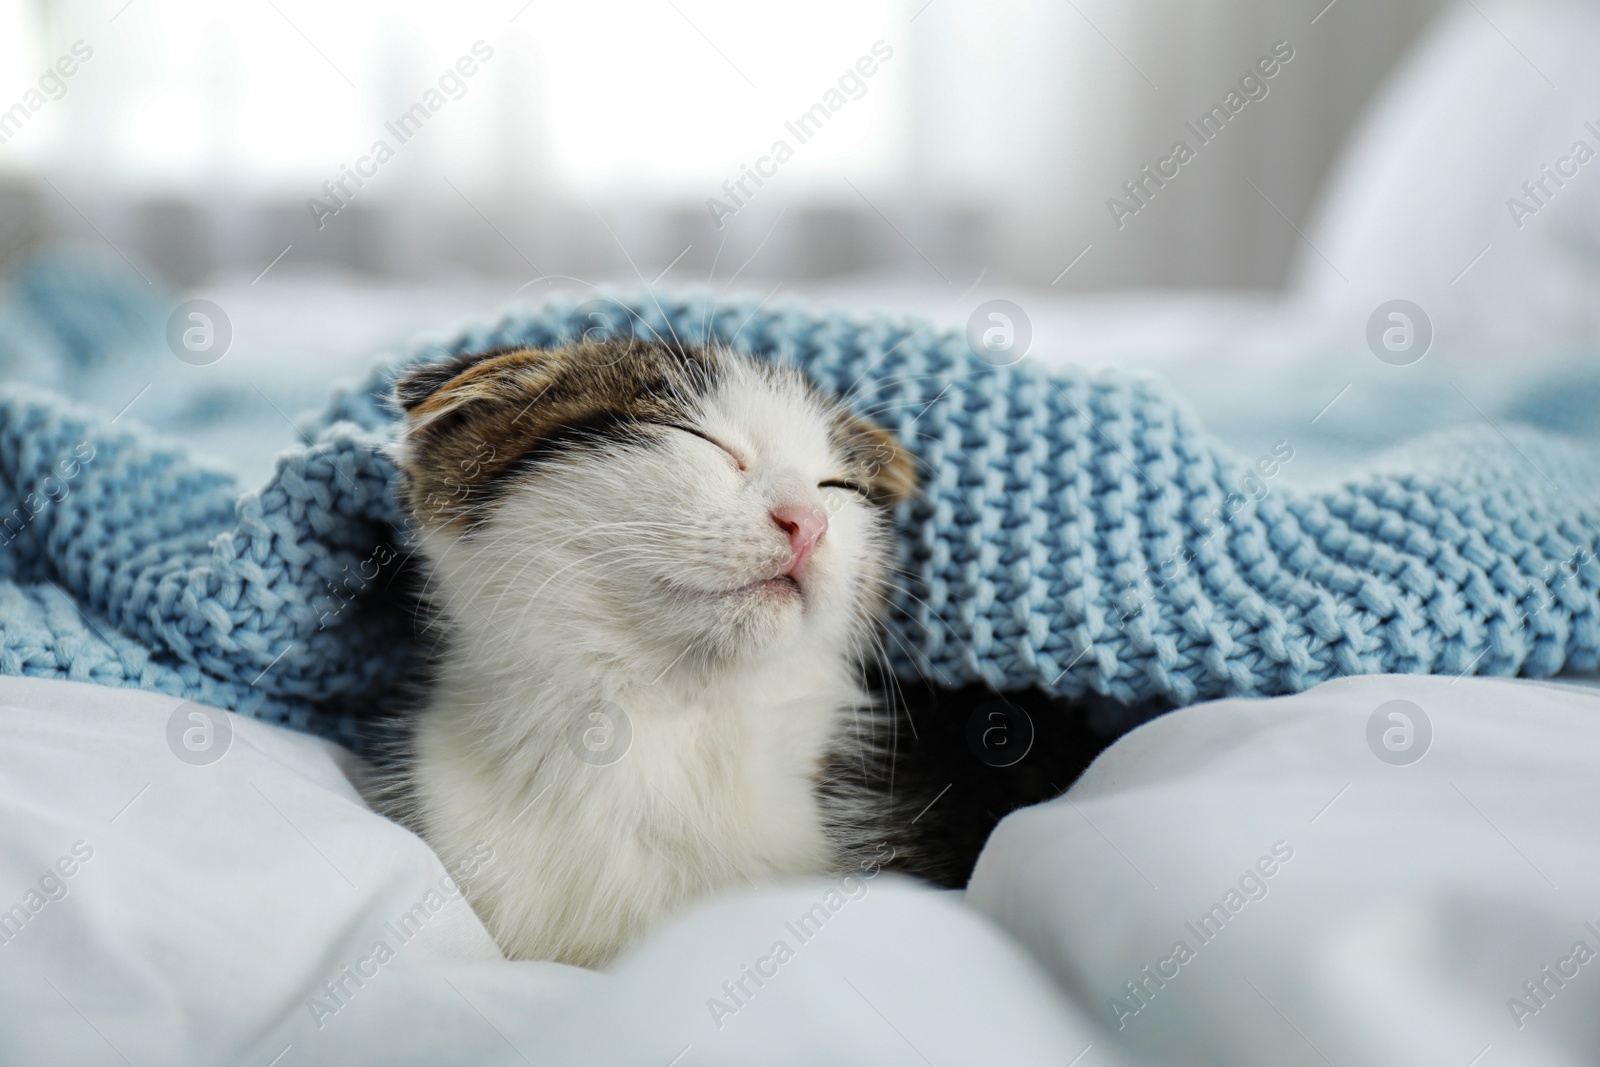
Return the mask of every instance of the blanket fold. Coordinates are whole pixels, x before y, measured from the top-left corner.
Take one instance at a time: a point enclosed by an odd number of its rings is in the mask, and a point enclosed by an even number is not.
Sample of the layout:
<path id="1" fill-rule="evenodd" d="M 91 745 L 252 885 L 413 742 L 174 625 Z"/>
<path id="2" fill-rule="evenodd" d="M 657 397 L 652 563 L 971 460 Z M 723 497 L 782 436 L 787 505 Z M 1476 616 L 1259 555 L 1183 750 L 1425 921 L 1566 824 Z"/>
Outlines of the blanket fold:
<path id="1" fill-rule="evenodd" d="M 415 362 L 498 345 L 559 345 L 587 330 L 719 342 L 763 358 L 788 360 L 902 437 L 921 465 L 925 492 L 899 514 L 901 574 L 887 646 L 896 673 L 1005 689 L 1035 686 L 1069 697 L 1094 691 L 1122 704 L 1179 705 L 1218 696 L 1294 693 L 1338 675 L 1386 672 L 1548 676 L 1564 669 L 1600 669 L 1600 450 L 1592 443 L 1487 423 L 1410 444 L 1341 485 L 1312 491 L 1284 484 L 1295 442 L 1283 440 L 1254 462 L 1234 456 L 1208 436 L 1188 408 L 1148 377 L 990 366 L 961 337 L 917 324 L 701 300 L 555 303 L 399 358 L 355 388 L 338 392 L 262 489 L 247 493 L 182 453 L 42 394 L 7 391 L 0 408 L 0 671 L 149 688 L 328 735 L 360 747 L 376 736 L 367 713 L 385 709 L 423 651 L 405 596 L 409 538 L 394 499 L 394 471 L 384 451 L 396 418 L 387 396 L 395 374 Z"/>

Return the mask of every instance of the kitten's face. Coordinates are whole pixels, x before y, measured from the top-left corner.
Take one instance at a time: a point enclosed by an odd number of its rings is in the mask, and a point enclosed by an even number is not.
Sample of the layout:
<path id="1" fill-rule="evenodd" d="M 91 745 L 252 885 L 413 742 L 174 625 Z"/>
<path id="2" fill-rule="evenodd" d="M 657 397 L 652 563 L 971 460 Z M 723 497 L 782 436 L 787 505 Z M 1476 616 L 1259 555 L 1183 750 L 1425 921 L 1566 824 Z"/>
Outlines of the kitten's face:
<path id="1" fill-rule="evenodd" d="M 550 642 L 633 669 L 708 668 L 804 644 L 838 653 L 864 638 L 881 609 L 891 554 L 888 510 L 916 488 L 910 460 L 887 434 L 819 394 L 798 373 L 723 352 L 615 340 L 551 351 L 521 350 L 476 356 L 413 371 L 396 388 L 408 422 L 397 456 L 406 478 L 406 496 L 452 613 L 464 624 L 485 623 L 507 641 Z"/>

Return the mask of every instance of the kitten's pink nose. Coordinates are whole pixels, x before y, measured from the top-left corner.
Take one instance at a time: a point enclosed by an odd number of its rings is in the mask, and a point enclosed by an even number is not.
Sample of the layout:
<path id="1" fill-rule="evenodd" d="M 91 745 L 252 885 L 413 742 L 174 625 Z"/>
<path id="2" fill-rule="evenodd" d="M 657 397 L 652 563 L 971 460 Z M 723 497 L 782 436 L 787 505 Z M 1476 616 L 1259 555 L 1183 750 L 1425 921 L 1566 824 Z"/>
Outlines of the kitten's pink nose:
<path id="1" fill-rule="evenodd" d="M 774 522 L 789 538 L 791 556 L 782 573 L 797 578 L 802 571 L 810 554 L 828 529 L 827 515 L 817 506 L 785 503 L 773 508 L 771 515 Z"/>

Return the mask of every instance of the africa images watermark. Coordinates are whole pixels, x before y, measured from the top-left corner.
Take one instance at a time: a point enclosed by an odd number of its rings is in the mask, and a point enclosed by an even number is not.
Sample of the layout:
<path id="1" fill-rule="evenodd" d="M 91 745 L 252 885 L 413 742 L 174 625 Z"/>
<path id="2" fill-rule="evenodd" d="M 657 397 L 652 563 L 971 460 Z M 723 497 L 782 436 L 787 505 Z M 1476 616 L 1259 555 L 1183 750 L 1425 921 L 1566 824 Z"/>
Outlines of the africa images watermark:
<path id="1" fill-rule="evenodd" d="M 848 872 L 837 878 L 817 902 L 794 919 L 783 923 L 784 930 L 794 939 L 782 938 L 774 942 L 768 953 L 741 967 L 739 974 L 721 985 L 723 997 L 708 997 L 705 1004 L 717 1029 L 722 1029 L 726 1021 L 748 1005 L 756 993 L 778 976 L 781 967 L 795 957 L 797 949 L 815 938 L 827 922 L 848 904 L 865 898 L 870 888 L 870 880 L 880 873 L 884 864 L 893 859 L 893 849 L 888 856 L 877 856 L 860 861 L 860 873 Z"/>
<path id="2" fill-rule="evenodd" d="M 1176 551 L 1150 563 L 1133 579 L 1133 583 L 1119 601 L 1116 629 L 1122 630 L 1132 621 L 1140 618 L 1148 605 L 1171 584 L 1188 577 L 1189 565 L 1198 559 L 1203 565 L 1209 561 L 1201 556 L 1220 531 L 1231 524 L 1248 509 L 1251 513 L 1271 492 L 1270 483 L 1294 457 L 1295 450 L 1288 440 L 1277 442 L 1237 479 L 1236 488 L 1229 489 L 1212 508 L 1203 525 L 1195 524 L 1194 531 L 1201 535 L 1197 543 L 1184 539 Z"/>
<path id="3" fill-rule="evenodd" d="M 73 482 L 96 455 L 95 447 L 86 440 L 76 442 L 71 454 L 58 461 L 34 491 L 24 495 L 11 513 L 0 517 L 0 527 L 4 532 L 4 545 L 10 545 L 42 513 L 53 503 L 60 503 L 70 494 Z"/>
<path id="4" fill-rule="evenodd" d="M 1232 524 L 1247 509 L 1251 511 L 1271 494 L 1270 483 L 1296 455 L 1291 442 L 1284 440 L 1276 443 L 1238 477 L 1236 488 L 1231 489 L 1214 505 L 1204 525 L 1194 528 L 1203 536 L 1193 545 L 1186 539 L 1176 551 L 1152 563 L 1136 580 L 1135 586 L 1139 600 L 1122 615 L 1123 622 L 1139 613 L 1145 604 L 1154 598 L 1155 592 L 1184 577 L 1190 563 L 1197 559 L 1222 529 Z"/>
<path id="5" fill-rule="evenodd" d="M 496 853 L 488 842 L 479 842 L 468 856 L 451 867 L 438 880 L 436 888 L 430 888 L 419 901 L 394 920 L 383 924 L 383 936 L 376 938 L 370 950 L 323 982 L 319 993 L 306 998 L 306 1006 L 319 1030 L 354 999 L 355 995 L 380 973 L 381 968 L 395 959 L 399 949 L 417 937 L 431 919 L 452 901 L 464 895 L 457 879 L 470 877 L 493 861 Z"/>
<path id="6" fill-rule="evenodd" d="M 1199 149 L 1215 140 L 1249 103 L 1264 100 L 1270 92 L 1269 82 L 1295 57 L 1295 51 L 1287 40 L 1274 44 L 1270 55 L 1260 57 L 1254 66 L 1239 79 L 1237 88 L 1228 90 L 1221 103 L 1215 105 L 1195 122 L 1187 121 L 1183 124 L 1196 141 L 1192 147 L 1186 137 L 1174 142 L 1171 153 L 1154 164 L 1144 166 L 1137 177 L 1124 183 L 1125 200 L 1112 196 L 1106 202 L 1111 218 L 1119 231 L 1125 227 L 1127 219 L 1141 212 L 1167 184 L 1181 173 L 1181 168 L 1198 157 Z"/>
<path id="7" fill-rule="evenodd" d="M 384 567 L 400 557 L 399 550 L 386 543 L 380 543 L 366 558 L 357 564 L 353 573 L 349 564 L 342 566 L 337 582 L 323 579 L 327 595 L 322 598 L 325 608 L 318 611 L 318 631 L 323 630 L 340 616 L 349 604 L 372 587 Z"/>
<path id="8" fill-rule="evenodd" d="M 470 45 L 470 54 L 463 54 L 437 78 L 437 85 L 426 90 L 419 100 L 394 119 L 385 123 L 384 128 L 394 143 L 382 136 L 352 164 L 342 165 L 338 176 L 322 183 L 327 202 L 314 196 L 307 200 L 307 206 L 319 230 L 325 226 L 327 219 L 338 215 L 378 172 L 379 167 L 394 158 L 398 149 L 414 137 L 432 117 L 440 112 L 451 100 L 460 101 L 469 91 L 468 81 L 494 56 L 493 48 L 481 39 Z"/>
<path id="9" fill-rule="evenodd" d="M 1511 631 L 1515 636 L 1526 631 L 1533 616 L 1555 605 L 1562 586 L 1578 579 L 1579 572 L 1597 562 L 1596 546 L 1580 545 L 1560 559 L 1547 562 L 1539 571 L 1539 585 L 1530 585 L 1521 600 L 1509 606 L 1512 611 L 1502 618 L 1511 625 Z M 1494 646 L 1490 641 L 1484 649 L 1461 673 L 1468 671 Z"/>
<path id="10" fill-rule="evenodd" d="M 1517 1030 L 1525 1029 L 1529 1020 L 1544 1010 L 1567 984 L 1578 977 L 1582 968 L 1597 958 L 1597 953 L 1586 940 L 1580 939 L 1574 943 L 1567 955 L 1558 959 L 1554 964 L 1545 964 L 1534 977 L 1523 983 L 1520 996 L 1509 997 L 1505 1003 Z M 1586 922 L 1583 928 L 1600 943 L 1600 930 L 1594 922 Z"/>
<path id="11" fill-rule="evenodd" d="M 1231 921 L 1249 903 L 1265 899 L 1270 890 L 1268 881 L 1294 858 L 1294 850 L 1284 839 L 1272 843 L 1268 854 L 1257 859 L 1223 895 L 1221 899 L 1194 920 L 1183 924 L 1196 943 L 1192 948 L 1187 938 L 1179 938 L 1172 946 L 1167 955 L 1144 967 L 1121 988 L 1126 997 L 1114 996 L 1108 998 L 1107 1007 L 1118 1030 L 1125 1029 L 1128 1020 L 1147 1008 L 1158 992 L 1182 973 L 1181 969 L 1198 957 L 1200 949 L 1214 941 Z"/>
<path id="12" fill-rule="evenodd" d="M 837 79 L 836 87 L 826 89 L 820 100 L 784 126 L 797 145 L 803 145 L 819 132 L 827 122 L 851 100 L 861 100 L 868 91 L 867 79 L 876 73 L 894 54 L 894 49 L 883 40 L 879 40 Z M 795 157 L 795 147 L 781 137 L 773 142 L 768 153 L 756 158 L 754 165 L 742 164 L 740 176 L 723 182 L 722 189 L 725 199 L 713 197 L 707 199 L 706 208 L 717 228 L 722 229 L 726 218 L 736 215 L 754 195 L 748 184 L 753 182 L 757 190 L 777 174 L 780 166 Z"/>
<path id="13" fill-rule="evenodd" d="M 1578 138 L 1572 145 L 1567 154 L 1557 158 L 1553 164 L 1542 164 L 1539 173 L 1521 184 L 1521 197 L 1514 195 L 1507 198 L 1506 206 L 1513 222 L 1519 230 L 1524 228 L 1528 220 L 1541 212 L 1568 183 L 1579 176 L 1581 167 L 1597 157 L 1597 149 L 1584 139 Z M 1600 145 L 1600 126 L 1592 120 L 1585 123 L 1585 131 L 1595 139 L 1595 145 Z"/>
<path id="14" fill-rule="evenodd" d="M 93 48 L 81 39 L 71 45 L 67 54 L 60 56 L 37 80 L 37 87 L 27 89 L 16 103 L 0 113 L 0 145 L 7 143 L 49 102 L 63 98 L 68 90 L 68 79 L 93 57 Z"/>
<path id="15" fill-rule="evenodd" d="M 1433 728 L 1431 719 L 1422 707 L 1409 700 L 1395 699 L 1381 704 L 1370 714 L 1366 724 L 1365 735 L 1368 747 L 1378 759 L 1392 766 L 1408 766 L 1421 760 L 1430 749 L 1433 738 Z"/>
<path id="16" fill-rule="evenodd" d="M 68 853 L 61 856 L 28 889 L 21 901 L 0 912 L 0 946 L 10 945 L 45 907 L 66 897 L 70 891 L 69 881 L 94 855 L 94 848 L 82 839 L 73 843 Z"/>

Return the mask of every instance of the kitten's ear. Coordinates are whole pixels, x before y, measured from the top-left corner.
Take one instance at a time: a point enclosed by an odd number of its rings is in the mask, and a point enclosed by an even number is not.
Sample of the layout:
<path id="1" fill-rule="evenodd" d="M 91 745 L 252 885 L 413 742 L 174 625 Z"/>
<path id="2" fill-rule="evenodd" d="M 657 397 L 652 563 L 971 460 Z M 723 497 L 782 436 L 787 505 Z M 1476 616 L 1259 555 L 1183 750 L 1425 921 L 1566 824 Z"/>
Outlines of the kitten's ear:
<path id="1" fill-rule="evenodd" d="M 413 430 L 426 425 L 474 400 L 488 400 L 503 395 L 508 378 L 532 372 L 541 361 L 539 351 L 523 348 L 502 348 L 480 352 L 463 354 L 440 362 L 415 367 L 397 379 L 394 389 L 397 402 L 406 414 Z"/>
<path id="2" fill-rule="evenodd" d="M 847 414 L 841 420 L 841 427 L 846 439 L 849 452 L 867 471 L 867 490 L 873 502 L 890 507 L 915 496 L 920 486 L 914 459 L 892 434 L 872 421 L 853 414 Z"/>
<path id="3" fill-rule="evenodd" d="M 403 410 L 409 412 L 413 410 L 448 381 L 477 361 L 477 356 L 459 356 L 449 360 L 415 367 L 396 379 L 394 387 L 396 401 Z"/>

